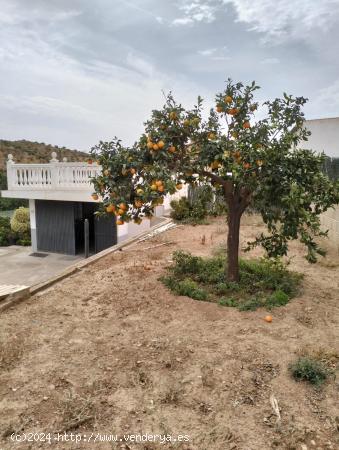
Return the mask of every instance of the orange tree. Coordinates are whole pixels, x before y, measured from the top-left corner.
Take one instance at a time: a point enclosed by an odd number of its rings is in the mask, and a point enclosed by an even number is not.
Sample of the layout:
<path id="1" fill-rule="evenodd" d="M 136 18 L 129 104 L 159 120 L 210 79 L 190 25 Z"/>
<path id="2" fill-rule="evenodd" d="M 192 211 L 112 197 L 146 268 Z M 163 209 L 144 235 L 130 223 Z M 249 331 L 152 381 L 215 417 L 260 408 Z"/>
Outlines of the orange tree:
<path id="1" fill-rule="evenodd" d="M 184 183 L 194 184 L 209 183 L 224 197 L 228 211 L 227 216 L 228 226 L 226 279 L 236 282 L 239 278 L 239 237 L 241 217 L 249 206 L 254 207 L 262 216 L 268 232 L 257 237 L 255 241 L 248 243 L 248 250 L 256 245 L 262 245 L 270 258 L 287 254 L 289 240 L 298 238 L 307 247 L 307 259 L 314 263 L 317 255 L 322 253 L 315 240 L 317 236 L 325 234 L 320 230 L 319 214 L 338 202 L 338 187 L 322 173 L 324 157 L 309 150 L 298 149 L 298 143 L 307 139 L 309 133 L 304 129 L 302 108 L 306 101 L 303 97 L 294 97 L 284 94 L 283 98 L 265 102 L 261 108 L 261 115 L 265 112 L 265 118 L 254 120 L 259 104 L 254 99 L 255 90 L 259 89 L 255 82 L 248 86 L 228 80 L 225 90 L 216 96 L 216 109 L 211 110 L 207 119 L 202 118 L 202 99 L 198 98 L 197 106 L 188 111 L 175 101 L 171 94 L 167 96 L 165 104 L 161 110 L 154 110 L 150 120 L 145 123 L 145 132 L 133 147 L 124 147 L 118 139 L 108 142 L 101 142 L 92 149 L 92 154 L 104 168 L 102 174 L 93 180 L 96 192 L 94 196 L 102 196 L 104 212 L 117 215 L 118 225 L 133 220 L 139 224 L 143 217 L 150 217 L 155 207 L 163 203 L 164 196 L 180 190 Z"/>

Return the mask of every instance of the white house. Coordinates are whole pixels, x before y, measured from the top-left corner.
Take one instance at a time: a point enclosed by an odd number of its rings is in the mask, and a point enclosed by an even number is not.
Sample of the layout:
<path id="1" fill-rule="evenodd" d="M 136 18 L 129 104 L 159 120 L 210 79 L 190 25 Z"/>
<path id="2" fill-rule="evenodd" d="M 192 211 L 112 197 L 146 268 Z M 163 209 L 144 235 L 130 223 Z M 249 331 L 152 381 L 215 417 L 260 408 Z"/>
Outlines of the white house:
<path id="1" fill-rule="evenodd" d="M 301 148 L 311 149 L 320 152 L 325 152 L 326 155 L 330 157 L 335 157 L 339 158 L 339 117 L 333 117 L 335 118 L 330 118 L 307 120 L 305 122 L 305 127 L 312 133 L 308 140 L 308 141 L 301 143 Z"/>
<path id="2" fill-rule="evenodd" d="M 330 157 L 339 158 L 339 117 L 332 118 L 305 120 L 305 127 L 312 133 L 308 141 L 302 143 L 301 147 L 319 152 L 323 152 Z M 324 214 L 322 215 L 321 220 L 324 228 L 329 230 L 329 235 L 333 243 L 339 246 L 339 207 L 329 210 Z"/>
<path id="3" fill-rule="evenodd" d="M 56 158 L 57 154 L 53 152 L 51 161 L 46 164 L 16 164 L 12 155 L 8 155 L 7 168 L 8 190 L 2 192 L 2 197 L 13 198 L 23 198 L 29 201 L 32 248 L 34 252 L 41 251 L 70 254 L 75 255 L 84 251 L 84 220 L 89 219 L 89 238 L 90 250 L 95 253 L 122 241 L 151 227 L 155 219 L 144 219 L 141 225 L 130 223 L 116 227 L 116 216 L 95 218 L 94 213 L 98 208 L 100 201 L 95 201 L 91 196 L 94 190 L 89 179 L 102 171 L 101 167 L 95 163 L 69 162 L 65 159 L 60 163 Z M 169 206 L 170 198 L 167 197 L 163 206 L 157 206 L 155 215 L 160 217 Z"/>

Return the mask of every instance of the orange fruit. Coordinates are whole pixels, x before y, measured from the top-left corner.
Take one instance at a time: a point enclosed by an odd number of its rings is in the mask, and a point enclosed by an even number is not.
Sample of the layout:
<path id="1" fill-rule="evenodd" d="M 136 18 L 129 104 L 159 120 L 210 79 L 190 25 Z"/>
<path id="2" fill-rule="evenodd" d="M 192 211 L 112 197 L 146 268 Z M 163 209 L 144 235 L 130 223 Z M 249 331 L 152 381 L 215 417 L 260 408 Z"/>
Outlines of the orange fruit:
<path id="1" fill-rule="evenodd" d="M 177 190 L 181 190 L 183 186 L 181 183 L 177 183 L 179 184 L 176 184 L 176 188 Z"/>
<path id="2" fill-rule="evenodd" d="M 269 323 L 271 323 L 273 319 L 271 315 L 266 315 L 268 316 L 265 316 L 264 320 Z"/>
<path id="3" fill-rule="evenodd" d="M 93 193 L 91 196 L 93 200 L 98 200 L 99 197 L 98 196 L 96 193 Z"/>
<path id="4" fill-rule="evenodd" d="M 175 111 L 171 111 L 173 112 L 170 112 L 169 116 L 171 120 L 176 120 L 177 118 L 177 113 Z"/>
<path id="5" fill-rule="evenodd" d="M 162 149 L 165 145 L 165 144 L 161 139 L 157 144 L 159 149 Z"/>
<path id="6" fill-rule="evenodd" d="M 160 192 L 164 192 L 164 188 L 165 189 L 163 185 L 158 186 L 158 189 L 156 189 Z"/>
<path id="7" fill-rule="evenodd" d="M 117 214 L 121 216 L 125 213 L 125 210 L 121 209 L 118 209 Z"/>
<path id="8" fill-rule="evenodd" d="M 115 206 L 113 204 L 109 204 L 106 208 L 106 212 L 109 213 L 111 213 L 115 211 Z"/>
<path id="9" fill-rule="evenodd" d="M 144 203 L 140 200 L 135 200 L 135 203 L 134 203 L 137 208 L 141 208 L 143 204 Z"/>
<path id="10" fill-rule="evenodd" d="M 123 225 L 124 223 L 125 222 L 121 219 L 118 219 L 116 222 L 117 225 Z"/>
<path id="11" fill-rule="evenodd" d="M 170 146 L 168 149 L 169 152 L 171 153 L 175 153 L 176 151 L 176 147 L 174 146 Z"/>
<path id="12" fill-rule="evenodd" d="M 157 189 L 157 186 L 154 182 L 151 186 L 151 190 L 154 191 L 158 190 Z"/>
<path id="13" fill-rule="evenodd" d="M 148 141 L 147 144 L 148 149 L 153 149 L 153 145 L 152 141 Z"/>
<path id="14" fill-rule="evenodd" d="M 157 180 L 155 183 L 156 186 L 158 187 L 163 185 L 163 182 L 161 180 Z"/>
<path id="15" fill-rule="evenodd" d="M 232 108 L 227 111 L 229 113 L 227 114 L 234 115 L 235 115 L 239 113 L 239 109 L 237 108 Z"/>
<path id="16" fill-rule="evenodd" d="M 226 103 L 230 103 L 234 100 L 233 99 L 231 96 L 227 95 L 228 96 L 225 96 L 224 100 Z"/>
<path id="17" fill-rule="evenodd" d="M 159 146 L 157 144 L 153 144 L 152 149 L 153 147 L 154 152 L 155 151 L 159 150 Z"/>
<path id="18" fill-rule="evenodd" d="M 127 205 L 124 203 L 120 203 L 119 208 L 125 211 L 127 210 Z"/>
<path id="19" fill-rule="evenodd" d="M 249 121 L 245 121 L 243 125 L 243 128 L 248 129 L 251 127 L 250 122 Z"/>
<path id="20" fill-rule="evenodd" d="M 223 111 L 223 107 L 220 105 L 219 104 L 216 108 L 216 109 L 218 113 L 222 113 Z"/>
<path id="21" fill-rule="evenodd" d="M 136 190 L 136 192 L 138 195 L 142 195 L 144 193 L 143 189 L 139 188 Z"/>
<path id="22" fill-rule="evenodd" d="M 250 163 L 244 163 L 243 165 L 244 169 L 247 169 L 245 170 L 250 169 L 251 165 Z"/>

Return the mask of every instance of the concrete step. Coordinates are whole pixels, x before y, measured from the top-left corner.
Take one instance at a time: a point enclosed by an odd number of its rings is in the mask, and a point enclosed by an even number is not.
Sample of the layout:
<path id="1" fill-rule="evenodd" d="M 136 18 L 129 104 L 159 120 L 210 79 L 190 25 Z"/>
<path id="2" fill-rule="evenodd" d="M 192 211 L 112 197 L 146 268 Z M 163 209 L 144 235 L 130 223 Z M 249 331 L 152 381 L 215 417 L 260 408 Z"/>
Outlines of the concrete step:
<path id="1" fill-rule="evenodd" d="M 29 286 L 19 285 L 0 285 L 0 300 L 8 296 L 9 295 L 18 293 L 18 292 L 26 290 L 28 287 Z"/>

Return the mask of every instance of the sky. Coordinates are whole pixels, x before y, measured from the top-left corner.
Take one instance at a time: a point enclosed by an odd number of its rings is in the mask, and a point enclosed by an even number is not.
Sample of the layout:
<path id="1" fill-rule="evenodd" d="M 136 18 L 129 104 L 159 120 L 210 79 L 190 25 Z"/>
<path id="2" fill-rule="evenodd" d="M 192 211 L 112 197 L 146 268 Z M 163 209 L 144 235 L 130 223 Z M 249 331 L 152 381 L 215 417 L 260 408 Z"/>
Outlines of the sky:
<path id="1" fill-rule="evenodd" d="M 139 137 L 152 109 L 162 106 L 165 93 L 172 91 L 176 99 L 186 107 L 193 106 L 199 94 L 204 98 L 207 111 L 214 103 L 215 94 L 223 90 L 227 78 L 246 83 L 254 80 L 262 87 L 257 96 L 259 101 L 279 97 L 284 92 L 310 98 L 304 112 L 309 119 L 339 116 L 339 0 L 181 0 L 41 0 L 0 0 L 0 139 L 27 139 L 87 151 L 101 140 L 109 140 L 117 135 L 129 146 Z"/>

